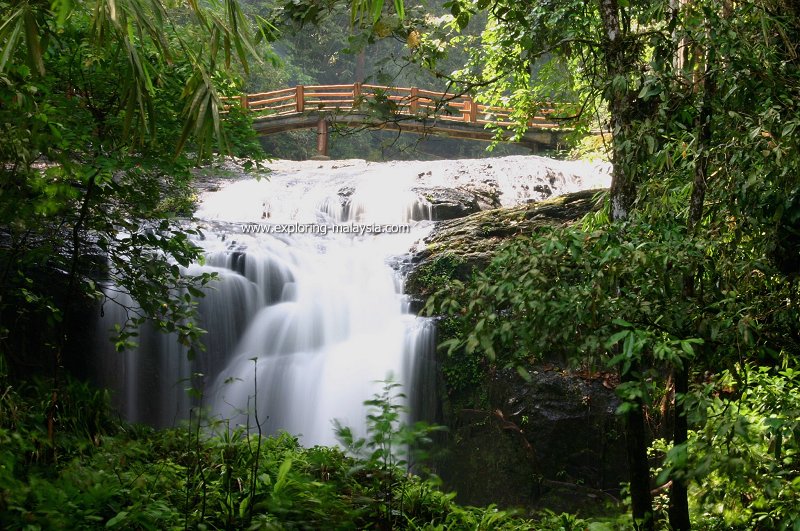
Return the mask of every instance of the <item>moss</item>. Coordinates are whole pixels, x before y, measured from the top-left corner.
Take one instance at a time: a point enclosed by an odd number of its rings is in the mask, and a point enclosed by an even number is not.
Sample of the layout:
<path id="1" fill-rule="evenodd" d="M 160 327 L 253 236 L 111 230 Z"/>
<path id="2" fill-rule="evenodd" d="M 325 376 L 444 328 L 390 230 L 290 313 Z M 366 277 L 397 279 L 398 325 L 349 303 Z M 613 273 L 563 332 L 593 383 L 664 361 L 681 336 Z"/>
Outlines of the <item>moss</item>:
<path id="1" fill-rule="evenodd" d="M 407 279 L 407 290 L 424 297 L 428 297 L 438 290 L 444 288 L 457 277 L 456 273 L 464 264 L 464 259 L 455 254 L 445 252 L 437 256 L 433 259 L 414 269 Z"/>

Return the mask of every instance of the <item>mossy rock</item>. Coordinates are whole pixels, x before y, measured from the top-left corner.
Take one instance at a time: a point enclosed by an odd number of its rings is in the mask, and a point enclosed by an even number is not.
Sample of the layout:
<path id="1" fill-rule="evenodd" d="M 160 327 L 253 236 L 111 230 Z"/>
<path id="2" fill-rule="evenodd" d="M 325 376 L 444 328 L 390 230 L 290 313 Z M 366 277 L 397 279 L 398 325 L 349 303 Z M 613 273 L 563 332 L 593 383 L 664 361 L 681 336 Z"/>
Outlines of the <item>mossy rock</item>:
<path id="1" fill-rule="evenodd" d="M 598 195 L 603 190 L 586 190 L 514 207 L 480 211 L 461 218 L 441 222 L 425 240 L 426 247 L 416 254 L 412 261 L 413 265 L 406 281 L 406 292 L 414 298 L 426 298 L 439 289 L 446 286 L 448 280 L 468 280 L 474 270 L 486 267 L 491 261 L 500 245 L 514 238 L 531 235 L 541 228 L 575 222 L 588 213 L 598 208 Z"/>

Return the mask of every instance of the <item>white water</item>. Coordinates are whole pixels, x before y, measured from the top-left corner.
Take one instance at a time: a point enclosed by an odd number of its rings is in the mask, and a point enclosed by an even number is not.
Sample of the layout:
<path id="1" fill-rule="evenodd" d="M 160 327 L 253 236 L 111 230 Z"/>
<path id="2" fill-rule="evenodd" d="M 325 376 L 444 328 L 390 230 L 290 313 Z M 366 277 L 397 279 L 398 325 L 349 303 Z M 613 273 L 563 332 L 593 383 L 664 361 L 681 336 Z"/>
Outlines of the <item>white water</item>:
<path id="1" fill-rule="evenodd" d="M 463 169 L 464 162 L 366 164 L 359 160 L 334 163 L 278 163 L 270 180 L 242 179 L 226 183 L 220 190 L 203 194 L 197 216 L 206 237 L 197 243 L 205 249 L 205 265 L 194 265 L 189 272 L 214 271 L 220 276 L 200 302 L 200 325 L 207 330 L 206 351 L 190 364 L 174 337 L 157 334 L 146 327 L 140 331 L 139 346 L 120 355 L 111 351 L 102 333 L 98 366 L 99 382 L 117 390 L 118 401 L 127 419 L 166 426 L 188 417 L 189 408 L 198 403 L 185 394 L 192 373 L 203 373 L 204 403 L 213 415 L 254 429 L 256 411 L 264 434 L 284 430 L 300 437 L 304 445 L 334 444 L 333 418 L 363 434 L 365 411 L 362 403 L 382 388 L 378 382 L 392 375 L 410 397 L 409 405 L 423 416 L 434 407 L 433 324 L 409 313 L 402 291 L 402 277 L 390 264 L 393 258 L 408 252 L 430 229 L 430 221 L 413 221 L 431 217 L 429 205 L 411 190 L 428 181 L 438 186 L 480 181 L 493 172 L 478 160 L 472 173 Z M 494 173 L 505 204 L 532 198 L 528 191 L 545 180 L 559 192 L 597 185 L 568 165 L 561 167 L 547 159 L 514 157 L 493 160 Z M 408 224 L 413 228 L 409 234 L 243 234 L 242 223 L 299 223 L 328 227 L 334 223 Z M 122 307 L 134 305 L 127 295 L 116 296 L 121 305 L 106 304 L 106 317 L 97 325 L 104 331 L 124 318 Z M 513 175 L 511 158 L 522 168 L 523 175 Z"/>

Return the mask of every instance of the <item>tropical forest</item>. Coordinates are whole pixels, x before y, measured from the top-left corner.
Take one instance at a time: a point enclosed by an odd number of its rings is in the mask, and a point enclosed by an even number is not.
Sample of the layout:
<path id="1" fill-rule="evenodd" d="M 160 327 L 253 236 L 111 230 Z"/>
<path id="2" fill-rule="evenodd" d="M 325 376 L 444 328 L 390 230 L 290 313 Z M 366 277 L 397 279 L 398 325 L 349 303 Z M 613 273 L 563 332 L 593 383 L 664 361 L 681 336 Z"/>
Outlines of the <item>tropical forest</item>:
<path id="1" fill-rule="evenodd" d="M 800 4 L 794 0 L 0 0 L 0 530 L 130 529 L 679 531 L 696 530 L 800 531 Z"/>

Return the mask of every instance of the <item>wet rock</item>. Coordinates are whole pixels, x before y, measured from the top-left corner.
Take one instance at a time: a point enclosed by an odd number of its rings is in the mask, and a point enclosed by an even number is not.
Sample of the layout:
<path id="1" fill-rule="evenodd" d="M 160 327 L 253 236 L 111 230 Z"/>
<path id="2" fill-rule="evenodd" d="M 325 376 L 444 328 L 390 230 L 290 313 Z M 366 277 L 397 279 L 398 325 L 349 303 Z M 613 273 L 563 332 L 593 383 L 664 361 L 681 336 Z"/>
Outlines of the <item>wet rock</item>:
<path id="1" fill-rule="evenodd" d="M 547 185 L 535 185 L 532 189 L 536 192 L 543 198 L 550 197 L 553 193 L 552 189 Z"/>
<path id="2" fill-rule="evenodd" d="M 487 266 L 502 243 L 513 237 L 532 234 L 543 227 L 575 221 L 598 206 L 596 197 L 600 190 L 588 190 L 569 194 L 541 202 L 525 204 L 516 207 L 495 209 L 477 212 L 462 218 L 444 221 L 438 224 L 424 241 L 424 248 L 414 254 L 406 285 L 406 292 L 413 297 L 424 298 L 430 295 L 439 287 L 435 272 L 444 258 L 458 263 L 449 271 L 451 278 L 463 281 L 468 280 L 473 271 Z"/>
<path id="3" fill-rule="evenodd" d="M 481 206 L 476 195 L 466 190 L 456 189 L 452 189 L 441 187 L 415 188 L 414 191 L 431 206 L 431 216 L 434 221 L 448 220 L 463 217 L 481 210 Z"/>
<path id="4" fill-rule="evenodd" d="M 504 507 L 547 508 L 554 511 L 602 512 L 604 505 L 617 499 L 619 486 L 627 477 L 622 424 L 615 411 L 619 404 L 609 375 L 570 372 L 553 366 L 540 365 L 533 370 L 529 383 L 520 379 L 514 371 L 502 371 L 496 375 L 489 388 L 489 407 L 483 410 L 464 408 L 450 412 L 451 417 L 446 420 L 450 428 L 447 457 L 441 461 L 439 472 L 448 488 L 456 491 L 459 503 L 478 505 L 494 503 Z"/>
<path id="5" fill-rule="evenodd" d="M 348 198 L 352 196 L 355 192 L 355 188 L 352 186 L 347 186 L 340 188 L 338 191 L 338 195 L 343 198 Z"/>

